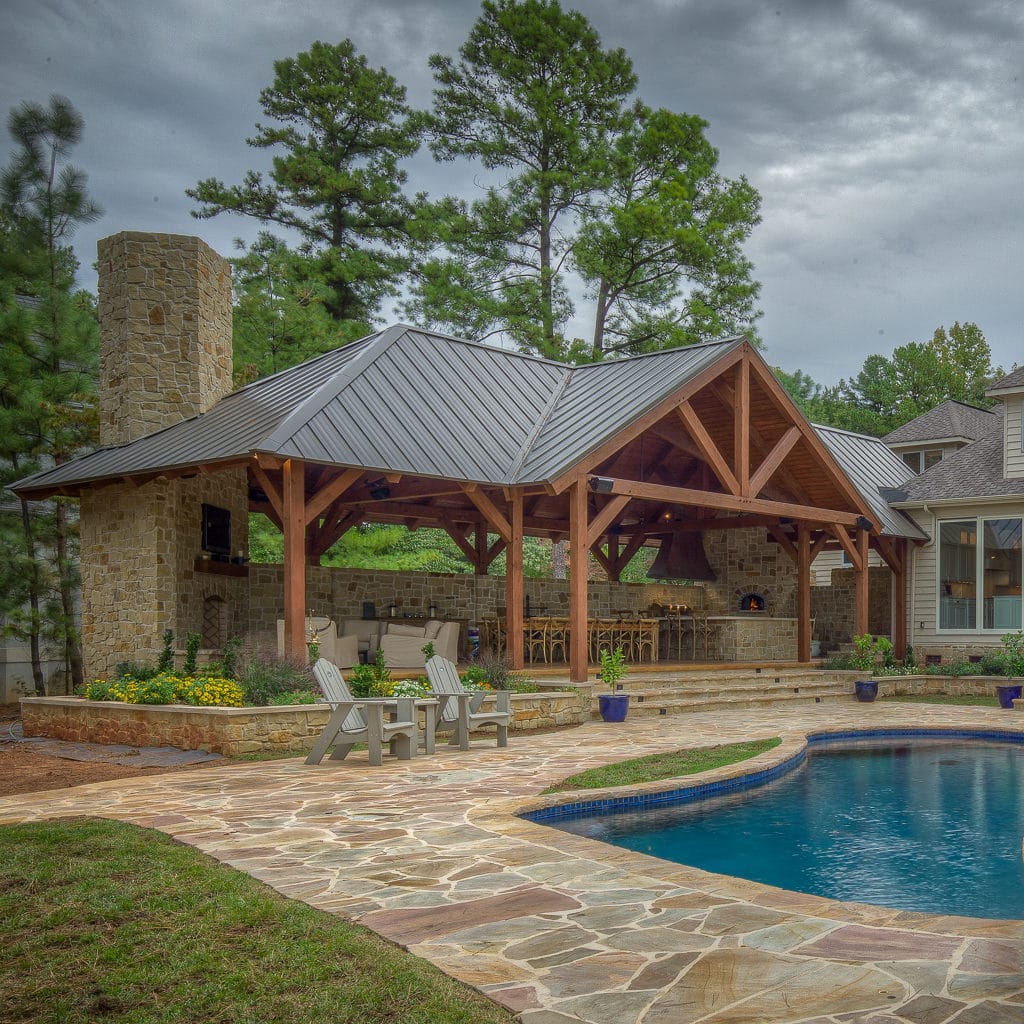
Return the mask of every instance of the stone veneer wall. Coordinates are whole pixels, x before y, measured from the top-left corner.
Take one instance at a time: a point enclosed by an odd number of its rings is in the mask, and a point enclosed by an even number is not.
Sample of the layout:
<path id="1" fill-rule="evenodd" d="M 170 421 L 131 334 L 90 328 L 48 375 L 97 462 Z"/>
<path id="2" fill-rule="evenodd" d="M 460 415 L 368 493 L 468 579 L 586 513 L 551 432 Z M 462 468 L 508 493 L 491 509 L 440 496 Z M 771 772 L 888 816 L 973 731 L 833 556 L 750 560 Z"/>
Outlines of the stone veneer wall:
<path id="1" fill-rule="evenodd" d="M 852 641 L 854 633 L 854 620 L 856 573 L 852 568 L 833 569 L 831 586 L 811 587 L 811 602 L 812 614 L 815 618 L 815 638 L 822 641 L 823 650 L 830 651 Z M 869 567 L 868 631 L 875 635 L 890 636 L 892 627 L 891 572 L 887 566 Z"/>
<path id="2" fill-rule="evenodd" d="M 718 577 L 716 581 L 705 583 L 705 609 L 709 614 L 728 615 L 738 611 L 740 599 L 749 592 L 764 595 L 771 614 L 780 617 L 795 617 L 797 613 L 797 580 L 795 564 L 779 545 L 767 541 L 765 529 L 752 529 L 710 531 L 704 534 L 704 546 L 708 560 Z"/>
<path id="3" fill-rule="evenodd" d="M 103 445 L 125 443 L 207 410 L 232 387 L 231 315 L 231 267 L 226 261 L 197 237 L 124 231 L 98 242 L 98 310 L 101 329 L 100 374 L 100 434 Z"/>
<path id="4" fill-rule="evenodd" d="M 225 633 L 244 632 L 248 622 L 248 592 L 245 579 L 194 572 L 194 561 L 201 549 L 201 503 L 208 502 L 231 510 L 233 549 L 247 553 L 248 505 L 244 470 L 233 469 L 188 478 L 158 479 L 137 485 L 119 481 L 84 491 L 81 500 L 81 547 L 83 650 L 87 675 L 107 674 L 120 660 L 150 660 L 159 654 L 163 629 L 171 627 L 181 648 L 187 633 L 202 631 L 204 598 L 220 597 Z M 125 232 L 99 242 L 99 262 L 101 439 L 104 444 L 121 444 L 203 412 L 231 390 L 231 266 L 197 237 Z"/>
<path id="5" fill-rule="evenodd" d="M 401 615 L 425 616 L 431 603 L 435 604 L 440 618 L 464 619 L 475 625 L 506 606 L 505 577 L 350 569 L 313 566 L 306 569 L 307 612 L 312 615 L 327 615 L 337 620 L 362 617 L 362 602 L 374 603 L 378 616 L 385 616 L 389 602 L 396 601 Z M 589 616 L 609 616 L 621 611 L 631 614 L 645 612 L 653 604 L 683 603 L 700 604 L 700 588 L 662 584 L 617 584 L 592 580 L 588 586 Z M 249 581 L 249 632 L 271 642 L 276 636 L 276 620 L 283 615 L 283 569 L 281 565 L 251 565 Z M 533 613 L 568 616 L 568 585 L 566 580 L 526 579 L 525 588 Z"/>
<path id="6" fill-rule="evenodd" d="M 42 736 L 74 742 L 115 743 L 142 746 L 169 746 L 210 751 L 230 756 L 263 752 L 308 752 L 329 718 L 329 707 L 321 705 L 255 708 L 199 708 L 179 705 L 147 706 L 87 701 L 80 698 L 27 698 L 22 701 L 23 730 L 26 737 Z M 590 714 L 590 686 L 581 689 L 510 695 L 514 732 L 579 724 Z M 494 696 L 484 700 L 484 711 L 494 705 Z"/>

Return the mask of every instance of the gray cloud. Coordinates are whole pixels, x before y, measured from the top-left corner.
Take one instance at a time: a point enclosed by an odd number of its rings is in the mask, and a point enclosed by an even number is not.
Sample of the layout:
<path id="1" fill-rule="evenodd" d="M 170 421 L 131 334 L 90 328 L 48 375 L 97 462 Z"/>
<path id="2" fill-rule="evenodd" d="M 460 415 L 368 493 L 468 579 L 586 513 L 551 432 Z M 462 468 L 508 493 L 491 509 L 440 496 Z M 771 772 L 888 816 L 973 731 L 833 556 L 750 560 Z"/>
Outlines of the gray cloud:
<path id="1" fill-rule="evenodd" d="M 912 0 L 782 0 L 760 4 L 744 0 L 586 0 L 575 5 L 594 23 L 606 46 L 623 46 L 635 62 L 644 101 L 704 116 L 726 174 L 747 176 L 763 195 L 763 220 L 748 249 L 763 287 L 761 331 L 769 360 L 828 382 L 855 373 L 866 355 L 930 336 L 937 325 L 971 319 L 981 326 L 1003 366 L 1023 359 L 1024 308 L 1018 283 L 1024 199 L 1017 182 L 1024 159 L 1021 125 L 1024 90 L 1019 71 L 1024 17 L 1016 4 Z M 86 119 L 86 136 L 75 157 L 107 215 L 76 239 L 87 287 L 97 238 L 124 229 L 195 232 L 227 254 L 236 235 L 251 239 L 257 227 L 235 217 L 194 222 L 184 189 L 207 175 L 233 181 L 269 159 L 243 143 L 260 117 L 258 94 L 273 78 L 272 61 L 305 50 L 314 39 L 352 39 L 360 50 L 406 85 L 412 105 L 430 104 L 429 53 L 456 51 L 480 9 L 472 0 L 311 0 L 299 6 L 274 0 L 218 3 L 166 0 L 158 6 L 103 0 L 8 0 L 0 49 L 0 98 L 5 108 L 58 91 L 70 97 Z M 409 164 L 412 188 L 471 193 L 476 171 L 467 165 L 436 165 L 423 153 Z M 0 139 L 0 163 L 8 160 L 7 135 Z"/>

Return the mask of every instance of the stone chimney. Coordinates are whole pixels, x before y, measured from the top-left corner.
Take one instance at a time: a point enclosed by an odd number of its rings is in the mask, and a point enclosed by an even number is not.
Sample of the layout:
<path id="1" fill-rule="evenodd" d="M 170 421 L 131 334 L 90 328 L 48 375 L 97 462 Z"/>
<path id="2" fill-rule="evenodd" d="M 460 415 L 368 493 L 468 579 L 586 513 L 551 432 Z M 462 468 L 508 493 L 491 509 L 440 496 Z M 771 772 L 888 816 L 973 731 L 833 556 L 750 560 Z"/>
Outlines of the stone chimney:
<path id="1" fill-rule="evenodd" d="M 231 316 L 231 265 L 196 236 L 123 231 L 98 242 L 100 347 L 100 440 L 103 445 L 123 444 L 207 410 L 232 389 Z"/>

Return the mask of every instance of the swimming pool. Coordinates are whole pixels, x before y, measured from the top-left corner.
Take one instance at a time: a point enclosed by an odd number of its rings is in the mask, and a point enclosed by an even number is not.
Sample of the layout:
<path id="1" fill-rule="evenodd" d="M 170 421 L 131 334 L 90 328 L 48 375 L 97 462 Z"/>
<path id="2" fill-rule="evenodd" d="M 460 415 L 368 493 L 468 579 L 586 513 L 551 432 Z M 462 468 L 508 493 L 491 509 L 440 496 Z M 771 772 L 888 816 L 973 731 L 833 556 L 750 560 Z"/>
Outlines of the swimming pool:
<path id="1" fill-rule="evenodd" d="M 969 739 L 881 739 L 832 741 L 809 747 L 805 761 L 768 784 L 674 805 L 571 817 L 530 815 L 561 829 L 668 860 L 797 891 L 903 909 L 991 918 L 1024 918 L 1024 868 L 1021 845 L 1024 834 L 1024 745 Z"/>

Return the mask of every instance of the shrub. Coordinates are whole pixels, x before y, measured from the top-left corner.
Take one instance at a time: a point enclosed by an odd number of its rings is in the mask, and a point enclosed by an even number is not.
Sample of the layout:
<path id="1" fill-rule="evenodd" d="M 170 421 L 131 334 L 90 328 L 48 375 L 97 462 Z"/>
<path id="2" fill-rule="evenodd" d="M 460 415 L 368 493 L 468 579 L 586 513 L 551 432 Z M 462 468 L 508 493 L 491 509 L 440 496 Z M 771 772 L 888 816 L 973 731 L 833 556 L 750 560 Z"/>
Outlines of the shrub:
<path id="1" fill-rule="evenodd" d="M 513 692 L 535 692 L 539 689 L 535 683 L 513 669 L 505 658 L 488 652 L 480 655 L 474 663 L 468 667 L 461 677 L 464 686 L 468 689 L 483 689 L 506 690 Z"/>
<path id="2" fill-rule="evenodd" d="M 314 693 L 314 684 L 307 667 L 299 667 L 286 659 L 268 655 L 261 657 L 253 657 L 246 660 L 239 680 L 246 704 L 253 706 L 268 706 L 276 696 L 303 690 Z"/>
<path id="3" fill-rule="evenodd" d="M 240 637 L 234 636 L 227 640 L 222 653 L 221 666 L 221 673 L 224 678 L 233 679 L 237 678 L 239 655 L 242 641 Z"/>
<path id="4" fill-rule="evenodd" d="M 623 649 L 621 645 L 615 647 L 614 652 L 604 649 L 599 650 L 599 656 L 601 668 L 600 673 L 600 678 L 610 689 L 614 690 L 616 685 L 627 672 L 627 667 Z"/>
<path id="5" fill-rule="evenodd" d="M 311 690 L 296 690 L 288 692 L 276 694 L 268 701 L 268 706 L 278 706 L 307 705 L 316 703 L 316 696 Z"/>
<path id="6" fill-rule="evenodd" d="M 348 678 L 349 688 L 352 695 L 358 699 L 389 696 L 391 687 L 393 683 L 391 671 L 385 663 L 383 651 L 378 648 L 374 662 L 355 666 Z"/>
<path id="7" fill-rule="evenodd" d="M 172 672 L 174 668 L 174 632 L 170 629 L 165 629 L 162 638 L 162 648 L 157 668 L 157 672 Z"/>
<path id="8" fill-rule="evenodd" d="M 165 670 L 152 663 L 132 662 L 127 661 L 116 664 L 114 673 L 115 678 L 128 677 L 141 681 L 151 679 Z"/>
<path id="9" fill-rule="evenodd" d="M 197 633 L 191 633 L 187 635 L 186 648 L 186 655 L 183 667 L 184 675 L 189 676 L 195 675 L 196 670 L 196 661 L 199 648 L 201 644 L 201 634 Z"/>
<path id="10" fill-rule="evenodd" d="M 192 677 L 170 677 L 179 679 L 174 693 L 176 702 L 197 706 L 240 707 L 244 705 L 243 692 L 237 682 L 222 677 L 201 675 Z"/>

